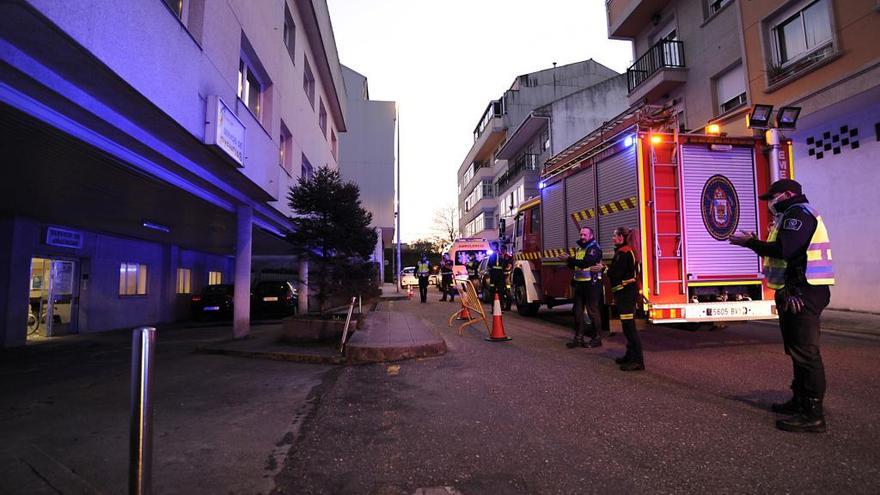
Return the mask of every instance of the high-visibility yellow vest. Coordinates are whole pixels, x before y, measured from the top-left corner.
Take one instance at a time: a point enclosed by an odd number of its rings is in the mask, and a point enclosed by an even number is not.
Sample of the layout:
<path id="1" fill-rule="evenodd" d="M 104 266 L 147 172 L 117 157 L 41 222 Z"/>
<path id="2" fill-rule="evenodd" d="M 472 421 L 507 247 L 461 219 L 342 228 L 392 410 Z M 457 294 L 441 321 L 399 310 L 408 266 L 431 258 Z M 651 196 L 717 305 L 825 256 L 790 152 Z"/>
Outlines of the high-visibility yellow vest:
<path id="1" fill-rule="evenodd" d="M 589 269 L 575 268 L 573 274 L 573 281 L 591 281 L 591 275 Z M 586 256 L 587 251 L 578 245 L 576 248 L 575 255 L 574 257 L 575 261 L 579 261 L 583 260 Z"/>
<path id="2" fill-rule="evenodd" d="M 429 274 L 429 264 L 426 262 L 421 262 L 421 261 L 417 263 L 417 272 L 418 276 L 428 276 Z"/>
<path id="3" fill-rule="evenodd" d="M 807 204 L 798 204 L 793 207 L 801 207 L 815 217 L 817 221 L 817 227 L 811 238 L 810 243 L 806 250 L 807 260 L 805 275 L 809 285 L 833 285 L 835 281 L 833 271 L 830 239 L 821 216 L 816 210 Z M 764 272 L 768 282 L 768 286 L 778 290 L 785 286 L 784 276 L 788 263 L 783 259 L 764 257 Z M 771 228 L 767 241 L 772 243 L 776 240 L 783 216 L 781 214 Z"/>

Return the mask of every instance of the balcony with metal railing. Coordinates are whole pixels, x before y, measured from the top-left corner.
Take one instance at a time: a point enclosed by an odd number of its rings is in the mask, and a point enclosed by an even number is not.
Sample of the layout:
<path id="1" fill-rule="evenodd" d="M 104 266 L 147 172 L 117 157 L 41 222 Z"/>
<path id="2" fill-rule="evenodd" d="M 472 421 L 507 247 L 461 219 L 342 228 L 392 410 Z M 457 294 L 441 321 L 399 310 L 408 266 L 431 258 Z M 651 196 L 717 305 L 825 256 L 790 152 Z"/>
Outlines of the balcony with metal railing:
<path id="1" fill-rule="evenodd" d="M 654 45 L 631 66 L 627 70 L 627 80 L 629 95 L 629 99 L 631 103 L 645 99 L 650 103 L 658 97 L 667 93 L 674 88 L 686 82 L 687 70 L 685 63 L 683 43 L 678 40 L 661 40 Z"/>
<path id="2" fill-rule="evenodd" d="M 511 163 L 506 171 L 499 176 L 495 183 L 496 194 L 500 194 L 507 186 L 515 181 L 527 171 L 539 171 L 539 155 L 533 154 L 522 154 Z"/>

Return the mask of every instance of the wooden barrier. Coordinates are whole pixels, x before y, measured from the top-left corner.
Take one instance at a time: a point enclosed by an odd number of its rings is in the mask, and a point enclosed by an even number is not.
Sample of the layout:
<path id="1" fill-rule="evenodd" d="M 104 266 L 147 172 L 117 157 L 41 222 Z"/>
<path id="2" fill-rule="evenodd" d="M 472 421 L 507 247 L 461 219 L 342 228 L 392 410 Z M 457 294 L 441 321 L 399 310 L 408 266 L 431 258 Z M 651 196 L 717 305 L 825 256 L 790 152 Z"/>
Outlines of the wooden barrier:
<path id="1" fill-rule="evenodd" d="M 488 336 L 491 332 L 485 311 L 475 289 L 473 283 L 469 280 L 455 280 L 459 285 L 459 295 L 461 300 L 462 308 L 450 316 L 447 326 L 451 327 L 453 320 L 465 313 L 467 314 L 467 321 L 460 325 L 458 333 L 462 336 L 464 328 L 478 323 L 482 321 L 486 328 Z M 480 316 L 476 318 L 475 314 Z"/>

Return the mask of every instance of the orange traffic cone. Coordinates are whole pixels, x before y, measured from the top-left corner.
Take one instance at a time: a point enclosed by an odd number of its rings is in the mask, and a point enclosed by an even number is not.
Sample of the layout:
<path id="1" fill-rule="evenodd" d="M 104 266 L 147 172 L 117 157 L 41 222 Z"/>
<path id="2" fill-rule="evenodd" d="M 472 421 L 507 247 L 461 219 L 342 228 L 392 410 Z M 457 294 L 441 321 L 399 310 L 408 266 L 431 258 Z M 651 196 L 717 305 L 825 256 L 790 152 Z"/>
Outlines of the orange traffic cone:
<path id="1" fill-rule="evenodd" d="M 460 298 L 461 304 L 461 309 L 458 314 L 457 320 L 466 320 L 470 321 L 472 318 L 468 309 L 465 303 L 465 297 Z"/>
<path id="2" fill-rule="evenodd" d="M 493 305 L 493 323 L 491 335 L 488 338 L 484 339 L 491 342 L 508 341 L 512 339 L 510 337 L 506 336 L 503 325 L 499 293 L 496 292 Z"/>

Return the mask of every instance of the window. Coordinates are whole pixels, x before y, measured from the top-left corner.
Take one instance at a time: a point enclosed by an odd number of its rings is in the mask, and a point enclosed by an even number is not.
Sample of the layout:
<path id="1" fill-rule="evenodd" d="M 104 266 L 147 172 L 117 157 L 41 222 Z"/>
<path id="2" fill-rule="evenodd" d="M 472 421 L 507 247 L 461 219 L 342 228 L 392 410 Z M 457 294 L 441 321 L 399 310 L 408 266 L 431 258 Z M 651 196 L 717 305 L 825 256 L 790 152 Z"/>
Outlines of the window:
<path id="1" fill-rule="evenodd" d="M 147 291 L 147 266 L 142 264 L 127 262 L 122 262 L 120 268 L 119 295 L 129 296 L 136 295 L 146 295 Z"/>
<path id="2" fill-rule="evenodd" d="M 529 210 L 530 220 L 530 229 L 529 233 L 532 234 L 540 233 L 541 229 L 541 223 L 540 208 L 532 208 Z"/>
<path id="3" fill-rule="evenodd" d="M 338 160 L 337 151 L 338 153 L 338 145 L 337 138 L 335 133 L 336 132 L 331 129 L 331 152 L 334 159 Z"/>
<path id="4" fill-rule="evenodd" d="M 263 88 L 252 67 L 242 58 L 240 61 L 238 79 L 238 97 L 257 118 L 259 121 L 261 106 L 261 99 Z"/>
<path id="5" fill-rule="evenodd" d="M 307 179 L 311 179 L 313 175 L 313 167 L 304 153 L 303 152 L 301 159 L 301 177 Z"/>
<path id="6" fill-rule="evenodd" d="M 286 47 L 292 62 L 295 64 L 295 25 L 290 11 L 286 3 L 284 8 L 285 12 L 285 15 L 283 31 L 283 42 Z"/>
<path id="7" fill-rule="evenodd" d="M 549 129 L 543 129 L 541 136 L 541 150 L 542 152 L 550 149 L 551 144 L 550 139 Z"/>
<path id="8" fill-rule="evenodd" d="M 222 284 L 222 272 L 218 271 L 208 271 L 208 285 L 213 285 Z"/>
<path id="9" fill-rule="evenodd" d="M 304 65 L 303 88 L 307 96 L 309 102 L 314 110 L 315 81 L 315 79 L 308 61 L 304 55 Z"/>
<path id="10" fill-rule="evenodd" d="M 327 113 L 322 99 L 319 99 L 319 126 L 325 139 L 326 139 L 327 129 Z"/>
<path id="11" fill-rule="evenodd" d="M 718 12 L 727 4 L 731 2 L 731 0 L 707 0 L 708 4 L 708 15 L 711 16 Z"/>
<path id="12" fill-rule="evenodd" d="M 191 294 L 191 270 L 186 268 L 177 268 L 177 279 L 176 294 Z"/>
<path id="13" fill-rule="evenodd" d="M 746 103 L 746 97 L 745 84 L 742 64 L 740 63 L 733 68 L 718 76 L 715 80 L 716 101 L 719 107 L 718 114 L 723 114 Z"/>
<path id="14" fill-rule="evenodd" d="M 279 164 L 289 176 L 293 176 L 293 167 L 292 162 L 293 158 L 292 145 L 292 135 L 282 120 L 281 124 L 279 154 Z"/>
<path id="15" fill-rule="evenodd" d="M 832 38 L 831 20 L 827 0 L 817 0 L 772 26 L 771 30 L 775 65 L 782 66 L 793 62 L 830 45 Z"/>

